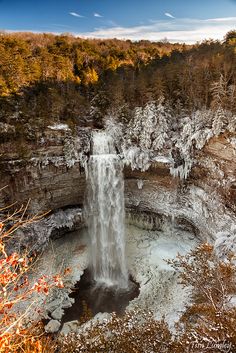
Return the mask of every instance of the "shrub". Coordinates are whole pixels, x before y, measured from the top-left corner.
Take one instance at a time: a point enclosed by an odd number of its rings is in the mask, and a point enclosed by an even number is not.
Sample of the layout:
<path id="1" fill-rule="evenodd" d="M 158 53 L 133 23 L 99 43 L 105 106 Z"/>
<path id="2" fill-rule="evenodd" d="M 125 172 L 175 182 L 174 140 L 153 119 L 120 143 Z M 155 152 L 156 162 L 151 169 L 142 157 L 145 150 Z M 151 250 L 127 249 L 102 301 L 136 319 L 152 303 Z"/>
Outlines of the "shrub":
<path id="1" fill-rule="evenodd" d="M 177 259 L 168 262 L 179 272 L 180 280 L 183 285 L 192 287 L 192 302 L 182 317 L 179 325 L 179 329 L 182 334 L 179 339 L 183 347 L 191 347 L 191 352 L 202 352 L 204 349 L 211 353 L 222 352 L 236 352 L 236 308 L 234 303 L 236 292 L 236 274 L 235 257 L 233 253 L 228 253 L 222 261 L 215 251 L 213 245 L 205 243 L 193 250 L 188 254 L 184 256 L 178 256 Z"/>
<path id="2" fill-rule="evenodd" d="M 21 254 L 7 250 L 7 245 L 9 238 L 13 237 L 16 230 L 37 220 L 39 217 L 27 218 L 25 216 L 26 209 L 22 207 L 20 209 L 11 213 L 5 213 L 5 216 L 0 216 L 0 352 L 4 353 L 13 352 L 44 352 L 44 348 L 40 348 L 43 342 L 47 341 L 45 337 L 42 338 L 39 332 L 40 325 L 36 325 L 30 326 L 29 321 L 30 312 L 32 309 L 30 303 L 24 312 L 18 310 L 21 304 L 29 299 L 34 292 L 42 293 L 46 296 L 50 289 L 55 286 L 61 287 L 63 284 L 60 276 L 58 275 L 52 278 L 44 276 L 38 278 L 36 282 L 32 283 L 29 282 L 27 274 L 33 261 L 33 257 L 29 257 L 27 253 Z M 34 349 L 30 348 L 33 344 Z M 7 209 L 1 211 L 6 211 Z"/>

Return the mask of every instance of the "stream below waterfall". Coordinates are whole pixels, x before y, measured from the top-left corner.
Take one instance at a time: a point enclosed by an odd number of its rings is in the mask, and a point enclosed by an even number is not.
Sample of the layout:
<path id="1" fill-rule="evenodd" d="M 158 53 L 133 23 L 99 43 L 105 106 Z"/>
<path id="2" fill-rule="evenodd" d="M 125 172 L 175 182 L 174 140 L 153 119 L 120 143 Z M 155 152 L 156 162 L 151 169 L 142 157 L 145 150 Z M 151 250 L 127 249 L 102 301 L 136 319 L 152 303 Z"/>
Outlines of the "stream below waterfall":
<path id="1" fill-rule="evenodd" d="M 99 313 L 110 313 L 115 312 L 119 315 L 124 314 L 125 310 L 129 303 L 131 301 L 139 295 L 139 285 L 130 277 L 128 281 L 128 287 L 125 289 L 121 289 L 116 286 L 106 286 L 103 284 L 98 284 L 93 278 L 93 274 L 87 268 L 81 277 L 80 281 L 76 284 L 70 297 L 74 299 L 74 303 L 73 306 L 65 310 L 65 313 L 62 319 L 62 323 L 63 323 L 75 320 L 80 320 L 88 317 L 92 318 Z"/>

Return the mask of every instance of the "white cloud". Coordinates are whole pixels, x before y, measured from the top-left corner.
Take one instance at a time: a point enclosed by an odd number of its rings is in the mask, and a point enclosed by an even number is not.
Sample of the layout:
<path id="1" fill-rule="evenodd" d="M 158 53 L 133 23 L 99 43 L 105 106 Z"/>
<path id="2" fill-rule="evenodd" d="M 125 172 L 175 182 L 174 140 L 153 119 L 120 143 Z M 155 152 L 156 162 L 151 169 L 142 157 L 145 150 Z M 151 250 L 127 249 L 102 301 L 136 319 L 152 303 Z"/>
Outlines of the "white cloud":
<path id="1" fill-rule="evenodd" d="M 179 42 L 192 43 L 206 39 L 218 39 L 222 40 L 225 34 L 230 30 L 235 29 L 236 25 L 236 17 L 229 17 L 227 18 L 199 19 L 192 19 L 184 18 L 186 19 L 158 20 L 152 20 L 150 24 L 130 27 L 123 27 L 119 26 L 104 28 L 98 28 L 91 32 L 81 33 L 77 33 L 77 35 L 82 37 L 105 38 L 113 38 L 124 39 L 139 40 L 144 39 L 154 41 L 158 41 L 166 38 L 171 42 Z"/>
<path id="2" fill-rule="evenodd" d="M 76 17 L 81 18 L 85 17 L 75 12 L 69 12 L 70 15 Z"/>
<path id="3" fill-rule="evenodd" d="M 166 11 L 165 16 L 166 16 L 174 19 L 175 17 L 171 14 L 167 12 Z"/>
<path id="4" fill-rule="evenodd" d="M 94 17 L 102 18 L 103 16 L 98 13 L 94 13 Z"/>

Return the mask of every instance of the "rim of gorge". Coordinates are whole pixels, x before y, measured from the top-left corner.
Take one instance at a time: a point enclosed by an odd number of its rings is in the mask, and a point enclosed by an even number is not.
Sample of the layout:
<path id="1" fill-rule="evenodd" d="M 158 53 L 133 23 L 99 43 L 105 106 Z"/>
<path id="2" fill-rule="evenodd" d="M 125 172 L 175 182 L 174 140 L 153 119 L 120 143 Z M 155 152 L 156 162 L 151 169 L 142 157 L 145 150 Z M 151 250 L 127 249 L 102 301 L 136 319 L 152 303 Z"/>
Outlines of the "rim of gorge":
<path id="1" fill-rule="evenodd" d="M 30 305 L 30 321 L 37 322 L 42 319 L 44 330 L 55 337 L 73 334 L 82 339 L 89 336 L 92 328 L 105 331 L 100 341 L 116 336 L 112 328 L 121 315 L 124 329 L 142 327 L 145 333 L 149 332 L 143 322 L 158 326 L 163 334 L 157 341 L 164 342 L 167 336 L 175 347 L 175 353 L 195 352 L 202 353 L 201 348 L 191 345 L 197 337 L 201 343 L 206 335 L 210 342 L 223 342 L 227 330 L 236 323 L 235 307 L 236 289 L 234 273 L 236 245 L 236 123 L 235 42 L 228 38 L 224 43 L 208 42 L 191 46 L 123 41 L 93 41 L 64 36 L 30 35 L 27 40 L 7 34 L 3 35 L 4 49 L 9 41 L 13 45 L 25 45 L 16 55 L 25 55 L 24 60 L 28 60 L 27 50 L 39 60 L 44 72 L 52 72 L 40 80 L 21 87 L 19 92 L 7 82 L 8 91 L 0 96 L 1 109 L 0 114 L 0 233 L 4 219 L 9 219 L 6 229 L 11 229 L 12 221 L 7 206 L 27 205 L 13 237 L 7 237 L 6 249 L 13 253 L 28 254 L 30 258 L 35 256 L 35 261 L 29 268 L 28 280 L 31 284 L 38 278 L 63 274 L 63 288 L 53 287 L 46 296 L 37 291 L 17 306 L 17 313 L 26 312 Z M 51 54 L 62 66 L 58 73 L 50 67 Z M 231 328 L 229 341 L 233 352 L 236 344 L 235 328 Z M 35 223 L 23 224 L 23 219 L 28 219 L 40 214 Z M 86 51 L 90 53 L 81 67 L 79 59 Z M 161 348 L 149 349 L 145 352 L 173 352 Z M 174 339 L 180 331 L 184 348 Z M 103 59 L 101 64 L 91 49 L 96 50 Z M 40 46 L 35 48 L 33 39 L 41 38 Z M 29 62 L 29 66 L 36 76 L 38 68 Z M 62 79 L 69 66 L 71 74 Z M 213 347 L 210 353 L 221 352 Z M 98 353 L 89 349 L 80 352 Z M 4 88 L 0 76 L 0 90 Z M 105 59 L 108 50 L 111 59 Z"/>

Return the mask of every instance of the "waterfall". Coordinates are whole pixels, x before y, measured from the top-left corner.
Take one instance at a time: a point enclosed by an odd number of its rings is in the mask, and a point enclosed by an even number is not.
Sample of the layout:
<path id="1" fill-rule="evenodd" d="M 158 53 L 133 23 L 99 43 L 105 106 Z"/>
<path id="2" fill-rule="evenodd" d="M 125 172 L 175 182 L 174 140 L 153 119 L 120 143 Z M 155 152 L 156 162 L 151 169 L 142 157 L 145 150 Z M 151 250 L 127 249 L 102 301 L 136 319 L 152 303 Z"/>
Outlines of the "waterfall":
<path id="1" fill-rule="evenodd" d="M 86 211 L 87 215 L 87 223 L 91 241 L 91 264 L 94 278 L 96 282 L 103 283 L 108 286 L 117 286 L 125 289 L 128 285 L 128 278 L 125 255 L 125 233 L 124 220 L 125 216 L 124 205 L 124 193 L 123 164 L 119 157 L 116 153 L 112 138 L 104 132 L 93 132 L 93 139 L 92 154 L 90 157 L 88 164 L 87 199 Z"/>

